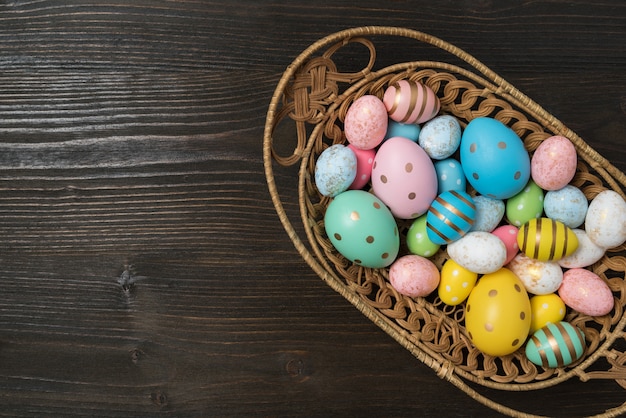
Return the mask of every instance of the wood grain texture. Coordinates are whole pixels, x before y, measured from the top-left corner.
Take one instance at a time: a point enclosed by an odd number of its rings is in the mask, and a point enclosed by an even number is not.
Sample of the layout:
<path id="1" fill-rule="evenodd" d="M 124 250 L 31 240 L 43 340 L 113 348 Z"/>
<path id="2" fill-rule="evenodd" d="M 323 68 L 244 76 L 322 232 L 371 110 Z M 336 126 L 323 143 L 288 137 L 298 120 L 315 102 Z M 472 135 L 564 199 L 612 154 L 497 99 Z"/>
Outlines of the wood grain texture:
<path id="1" fill-rule="evenodd" d="M 106 1 L 8 0 L 0 3 L 0 416 L 21 417 L 64 416 L 135 417 L 296 416 L 497 416 L 422 365 L 316 277 L 296 252 L 279 223 L 264 181 L 261 144 L 267 107 L 280 75 L 295 56 L 318 38 L 347 27 L 377 24 L 409 27 L 436 35 L 470 52 L 563 121 L 621 169 L 626 171 L 626 7 L 621 1 L 540 1 L 536 2 L 408 1 L 238 1 L 168 0 Z M 609 383 L 591 383 L 582 389 L 572 381 L 538 394 L 493 393 L 493 397 L 513 407 L 569 416 L 598 411 L 626 402 L 624 391 Z M 380 64 L 401 58 L 405 45 L 390 44 Z M 287 191 L 296 188 L 287 174 L 277 180 Z M 297 214 L 295 203 L 287 202 L 287 209 Z M 347 67 L 361 65 L 347 56 Z"/>

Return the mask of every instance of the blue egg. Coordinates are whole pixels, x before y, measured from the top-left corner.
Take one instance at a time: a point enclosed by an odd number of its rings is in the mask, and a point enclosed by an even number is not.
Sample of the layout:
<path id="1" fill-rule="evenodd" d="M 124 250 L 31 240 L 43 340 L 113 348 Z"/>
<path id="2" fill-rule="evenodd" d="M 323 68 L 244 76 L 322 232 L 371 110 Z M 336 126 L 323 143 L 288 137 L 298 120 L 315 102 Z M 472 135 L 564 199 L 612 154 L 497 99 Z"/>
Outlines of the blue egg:
<path id="1" fill-rule="evenodd" d="M 438 194 L 451 190 L 466 191 L 466 179 L 461 166 L 460 162 L 453 158 L 450 158 L 434 162 L 435 169 L 437 174 L 438 184 Z"/>
<path id="2" fill-rule="evenodd" d="M 513 196 L 520 192 L 525 186 L 530 178 L 530 157 L 522 141 L 514 131 L 496 119 L 485 117 L 472 119 L 463 132 L 460 147 L 460 160 L 466 177 L 471 186 L 480 194 L 491 198 L 503 200 Z"/>
<path id="3" fill-rule="evenodd" d="M 582 191 L 573 185 L 568 185 L 561 189 L 554 191 L 548 191 L 544 198 L 544 211 L 547 217 L 561 222 L 572 229 L 581 226 L 585 219 L 589 203 L 586 197 Z"/>
<path id="4" fill-rule="evenodd" d="M 357 159 L 355 153 L 349 148 L 341 144 L 335 144 L 324 150 L 317 159 L 315 167 L 315 183 L 320 193 L 325 196 L 333 197 L 347 190 L 354 180 L 356 176 L 357 168 Z"/>
<path id="5" fill-rule="evenodd" d="M 505 204 L 502 200 L 489 198 L 484 196 L 478 195 L 473 198 L 476 209 L 475 221 L 473 225 L 470 229 L 470 231 L 477 231 L 492 232 L 498 225 L 504 216 L 505 210 Z"/>
<path id="6" fill-rule="evenodd" d="M 451 190 L 442 193 L 433 201 L 426 215 L 428 237 L 434 244 L 443 245 L 457 240 L 466 234 L 470 229 L 474 222 L 475 216 L 475 206 L 472 197 L 465 192 L 461 191 Z"/>
<path id="7" fill-rule="evenodd" d="M 388 124 L 387 132 L 384 140 L 397 136 L 406 138 L 411 140 L 417 143 L 420 133 L 421 129 L 420 125 L 416 124 L 405 124 L 389 119 Z"/>

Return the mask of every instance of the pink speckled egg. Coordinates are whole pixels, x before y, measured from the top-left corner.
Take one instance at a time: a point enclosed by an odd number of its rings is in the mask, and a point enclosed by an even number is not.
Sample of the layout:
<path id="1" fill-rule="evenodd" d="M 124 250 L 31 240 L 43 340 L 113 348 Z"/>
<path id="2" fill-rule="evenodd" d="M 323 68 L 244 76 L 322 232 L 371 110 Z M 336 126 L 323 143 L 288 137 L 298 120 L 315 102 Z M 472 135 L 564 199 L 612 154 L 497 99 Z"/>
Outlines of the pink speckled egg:
<path id="1" fill-rule="evenodd" d="M 370 181 L 374 158 L 376 153 L 374 149 L 363 150 L 356 147 L 351 143 L 347 146 L 352 150 L 355 155 L 357 160 L 356 175 L 353 183 L 349 187 L 349 189 L 361 189 Z"/>
<path id="2" fill-rule="evenodd" d="M 562 189 L 571 181 L 575 174 L 577 163 L 577 154 L 574 146 L 569 139 L 562 136 L 553 136 L 543 141 L 535 151 L 531 160 L 531 176 L 537 185 L 543 189 L 551 191 Z"/>
<path id="3" fill-rule="evenodd" d="M 423 123 L 435 117 L 439 111 L 440 107 L 439 99 L 431 89 L 419 82 L 406 79 L 395 82 L 388 87 L 384 94 L 383 101 L 386 108 L 391 119 L 397 122 L 404 123 Z"/>
<path id="4" fill-rule="evenodd" d="M 411 219 L 416 218 L 426 212 L 437 195 L 438 188 L 436 171 L 432 161 L 424 150 L 416 143 L 406 138 L 400 137 L 393 137 L 385 141 L 378 150 L 374 159 L 371 181 L 374 194 L 388 206 L 394 216 L 403 219 Z"/>
<path id="5" fill-rule="evenodd" d="M 426 296 L 433 292 L 438 287 L 440 279 L 440 275 L 439 271 L 434 263 L 428 259 L 418 255 L 411 254 L 400 257 L 390 266 L 389 273 L 389 279 L 392 286 L 400 293 L 407 296 L 414 297 Z"/>
<path id="6" fill-rule="evenodd" d="M 614 308 L 614 300 L 613 295 L 606 282 L 593 272 L 582 268 L 576 268 L 565 271 L 562 282 L 558 290 L 558 294 L 566 305 L 575 310 L 583 314 L 593 316 L 601 316 L 609 313 Z"/>
<path id="7" fill-rule="evenodd" d="M 505 246 L 506 250 L 505 266 L 519 253 L 519 247 L 517 242 L 518 228 L 512 225 L 503 225 L 492 231 L 492 234 L 496 236 L 501 239 Z"/>
<path id="8" fill-rule="evenodd" d="M 378 97 L 371 95 L 366 95 L 359 98 L 352 103 L 347 111 L 344 123 L 344 131 L 347 141 L 351 144 L 360 149 L 372 149 L 379 145 L 385 137 L 388 125 L 388 118 L 387 111 L 384 104 Z"/>

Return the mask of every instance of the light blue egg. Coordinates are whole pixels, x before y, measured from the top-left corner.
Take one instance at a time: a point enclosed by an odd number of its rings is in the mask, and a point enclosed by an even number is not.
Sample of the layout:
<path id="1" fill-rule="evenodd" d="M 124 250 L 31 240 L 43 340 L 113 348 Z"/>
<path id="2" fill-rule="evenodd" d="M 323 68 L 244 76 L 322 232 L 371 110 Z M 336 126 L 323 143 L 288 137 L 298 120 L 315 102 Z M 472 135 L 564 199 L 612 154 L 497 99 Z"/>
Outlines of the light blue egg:
<path id="1" fill-rule="evenodd" d="M 384 140 L 397 136 L 407 138 L 417 143 L 419 136 L 421 129 L 420 125 L 416 124 L 405 124 L 389 119 L 388 124 L 387 132 Z"/>
<path id="2" fill-rule="evenodd" d="M 353 151 L 348 147 L 341 144 L 335 144 L 324 150 L 319 156 L 315 166 L 315 183 L 320 193 L 325 196 L 333 197 L 348 189 L 356 177 L 357 167 L 357 158 Z"/>
<path id="3" fill-rule="evenodd" d="M 461 139 L 461 128 L 459 122 L 454 116 L 448 115 L 442 115 L 434 118 L 424 124 L 419 135 L 419 144 L 427 153 L 432 159 L 441 160 L 450 157 L 458 149 Z"/>
<path id="4" fill-rule="evenodd" d="M 559 190 L 547 192 L 544 199 L 544 211 L 547 217 L 561 222 L 572 229 L 581 226 L 585 219 L 589 203 L 586 197 L 582 191 L 573 185 L 568 185 Z"/>
<path id="5" fill-rule="evenodd" d="M 450 158 L 434 162 L 435 169 L 437 174 L 438 184 L 438 194 L 451 190 L 466 191 L 466 179 L 461 166 L 460 162 L 453 158 Z"/>
<path id="6" fill-rule="evenodd" d="M 505 204 L 502 200 L 489 198 L 484 196 L 478 195 L 473 198 L 476 209 L 476 213 L 474 223 L 469 231 L 477 231 L 492 232 L 498 225 L 504 216 L 505 210 Z"/>

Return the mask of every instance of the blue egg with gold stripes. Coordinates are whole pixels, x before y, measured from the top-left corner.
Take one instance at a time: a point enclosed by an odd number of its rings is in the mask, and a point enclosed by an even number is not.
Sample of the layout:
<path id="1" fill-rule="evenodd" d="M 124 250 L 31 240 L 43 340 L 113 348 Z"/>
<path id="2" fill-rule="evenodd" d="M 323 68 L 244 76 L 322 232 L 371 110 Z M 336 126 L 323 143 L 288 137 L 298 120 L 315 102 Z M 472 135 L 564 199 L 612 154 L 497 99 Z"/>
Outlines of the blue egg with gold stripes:
<path id="1" fill-rule="evenodd" d="M 561 321 L 556 323 L 549 323 L 535 332 L 528 340 L 525 351 L 527 358 L 536 365 L 546 368 L 552 368 L 568 366 L 583 356 L 586 348 L 584 334 L 580 329 L 565 321 Z"/>
<path id="2" fill-rule="evenodd" d="M 440 245 L 444 245 L 457 240 L 466 234 L 470 229 L 475 221 L 476 209 L 474 202 L 471 196 L 464 191 L 454 190 L 449 190 L 440 194 L 432 203 L 427 213 L 427 234 L 429 239 L 434 243 Z"/>

